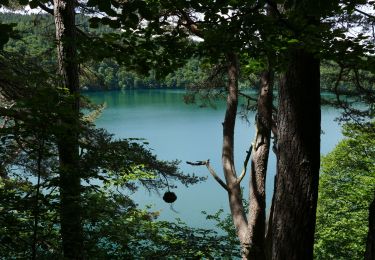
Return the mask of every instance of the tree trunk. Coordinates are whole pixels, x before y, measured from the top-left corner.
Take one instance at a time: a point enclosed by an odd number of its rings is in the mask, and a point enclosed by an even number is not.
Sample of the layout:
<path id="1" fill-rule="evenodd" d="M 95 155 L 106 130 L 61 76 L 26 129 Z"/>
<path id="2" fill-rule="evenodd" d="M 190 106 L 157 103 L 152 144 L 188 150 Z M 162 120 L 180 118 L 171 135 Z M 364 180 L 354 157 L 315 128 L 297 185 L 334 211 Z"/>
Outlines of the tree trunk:
<path id="1" fill-rule="evenodd" d="M 223 124 L 223 136 L 222 159 L 223 168 L 227 186 L 228 188 L 228 192 L 229 204 L 233 220 L 241 246 L 241 254 L 243 259 L 247 259 L 249 251 L 249 247 L 247 227 L 247 222 L 242 201 L 242 195 L 239 182 L 237 180 L 236 172 L 234 164 L 234 132 L 238 101 L 238 84 L 239 64 L 237 55 L 233 53 L 227 54 L 228 68 L 228 76 L 229 80 L 228 85 L 228 90 L 227 103 L 225 117 Z"/>
<path id="2" fill-rule="evenodd" d="M 369 210 L 369 227 L 367 239 L 365 256 L 365 260 L 374 260 L 375 258 L 375 196 L 374 199 L 370 205 Z"/>
<path id="3" fill-rule="evenodd" d="M 65 101 L 64 113 L 61 117 L 61 128 L 58 137 L 58 147 L 60 163 L 60 184 L 61 204 L 60 215 L 63 250 L 64 257 L 70 259 L 83 259 L 83 240 L 81 218 L 80 193 L 81 193 L 79 162 L 78 132 L 79 126 L 79 85 L 78 70 L 76 45 L 75 18 L 75 6 L 73 0 L 54 0 L 54 13 L 56 34 L 59 74 L 61 78 L 61 86 L 68 88 L 73 100 Z"/>
<path id="4" fill-rule="evenodd" d="M 249 259 L 254 259 L 261 260 L 265 259 L 265 227 L 266 197 L 265 186 L 269 153 L 271 133 L 272 123 L 272 102 L 273 96 L 272 91 L 273 81 L 271 72 L 266 71 L 262 73 L 261 78 L 260 93 L 258 98 L 256 122 L 256 134 L 252 152 L 251 167 L 249 206 L 249 216 L 248 220 L 250 248 Z"/>
<path id="5" fill-rule="evenodd" d="M 320 83 L 319 60 L 305 50 L 292 47 L 289 51 L 289 63 L 279 89 L 278 131 L 277 164 L 277 181 L 275 185 L 274 203 L 272 225 L 272 259 L 313 259 L 313 250 L 319 175 L 320 159 Z"/>

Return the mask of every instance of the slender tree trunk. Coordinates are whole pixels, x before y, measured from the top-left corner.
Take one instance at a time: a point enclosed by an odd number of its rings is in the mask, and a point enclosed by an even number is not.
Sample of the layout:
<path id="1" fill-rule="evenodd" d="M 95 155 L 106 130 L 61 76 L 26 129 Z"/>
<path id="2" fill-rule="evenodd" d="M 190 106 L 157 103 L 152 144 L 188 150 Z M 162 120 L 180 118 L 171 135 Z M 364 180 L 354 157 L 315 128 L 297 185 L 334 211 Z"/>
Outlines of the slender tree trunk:
<path id="1" fill-rule="evenodd" d="M 248 218 L 250 249 L 249 259 L 257 259 L 261 260 L 265 259 L 265 237 L 266 197 L 265 186 L 269 153 L 271 133 L 272 123 L 272 101 L 273 97 L 272 90 L 273 81 L 271 71 L 265 71 L 261 74 L 260 87 L 260 93 L 258 98 L 256 122 L 256 134 L 252 152 L 251 167 L 249 206 L 249 218 Z"/>
<path id="2" fill-rule="evenodd" d="M 38 242 L 37 244 L 38 237 L 38 233 L 39 213 L 40 208 L 39 206 L 40 186 L 42 167 L 43 156 L 44 148 L 44 135 L 43 135 L 39 137 L 38 136 L 39 142 L 40 142 L 38 146 L 37 167 L 37 182 L 35 199 L 34 212 L 34 222 L 33 233 L 32 254 L 32 260 L 37 259 L 37 248 Z"/>
<path id="3" fill-rule="evenodd" d="M 275 185 L 274 203 L 272 225 L 272 259 L 304 260 L 313 259 L 313 249 L 317 202 L 320 160 L 320 83 L 319 60 L 305 50 L 291 47 L 289 55 L 289 63 L 279 89 L 278 134 L 278 144 L 277 181 Z"/>
<path id="4" fill-rule="evenodd" d="M 233 53 L 227 54 L 228 68 L 228 76 L 229 80 L 228 85 L 228 90 L 227 103 L 225 117 L 223 124 L 223 136 L 222 159 L 223 168 L 227 186 L 228 188 L 228 192 L 229 204 L 234 224 L 236 228 L 237 234 L 241 244 L 241 254 L 243 259 L 247 259 L 249 252 L 249 246 L 247 226 L 247 222 L 242 201 L 242 195 L 239 182 L 237 180 L 236 172 L 234 164 L 234 132 L 238 101 L 238 84 L 239 64 L 237 55 Z"/>
<path id="5" fill-rule="evenodd" d="M 272 228 L 273 224 L 272 222 L 273 218 L 274 206 L 274 197 L 273 195 L 269 214 L 268 221 L 266 229 L 265 244 L 265 259 L 267 260 L 271 260 L 272 258 Z M 277 183 L 277 174 L 274 178 L 274 183 Z M 274 189 L 273 194 L 275 194 L 275 186 Z"/>
<path id="6" fill-rule="evenodd" d="M 83 259 L 83 242 L 81 218 L 80 196 L 81 190 L 80 181 L 78 140 L 79 106 L 79 86 L 77 56 L 76 46 L 75 15 L 75 6 L 73 0 L 54 0 L 54 13 L 56 32 L 57 48 L 59 71 L 62 86 L 68 88 L 73 100 L 66 103 L 64 108 L 65 110 L 61 120 L 61 131 L 58 136 L 58 147 L 60 163 L 60 184 L 61 204 L 60 215 L 62 240 L 64 257 L 70 259 Z"/>
<path id="7" fill-rule="evenodd" d="M 369 210 L 369 227 L 367 239 L 365 256 L 365 260 L 374 260 L 375 258 L 375 197 L 374 195 L 374 199 L 370 205 Z"/>

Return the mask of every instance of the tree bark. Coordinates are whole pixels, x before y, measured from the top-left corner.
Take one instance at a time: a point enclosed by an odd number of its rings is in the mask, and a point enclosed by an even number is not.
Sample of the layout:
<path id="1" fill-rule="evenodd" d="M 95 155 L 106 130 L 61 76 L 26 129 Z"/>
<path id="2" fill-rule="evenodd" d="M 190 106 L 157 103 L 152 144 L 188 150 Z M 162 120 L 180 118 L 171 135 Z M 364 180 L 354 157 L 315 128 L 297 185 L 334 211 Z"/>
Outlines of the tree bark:
<path id="1" fill-rule="evenodd" d="M 75 5 L 73 0 L 54 0 L 54 13 L 56 34 L 58 61 L 58 70 L 61 81 L 61 87 L 67 87 L 72 98 L 70 101 L 64 101 L 64 114 L 62 115 L 60 124 L 61 128 L 58 137 L 58 148 L 60 164 L 60 187 L 61 205 L 60 212 L 61 230 L 63 250 L 64 257 L 70 259 L 83 259 L 83 242 L 80 199 L 81 192 L 79 162 L 78 132 L 79 126 L 79 83 L 76 44 L 75 13 Z"/>
<path id="2" fill-rule="evenodd" d="M 271 133 L 272 123 L 272 101 L 273 97 L 272 90 L 273 82 L 272 73 L 269 71 L 265 71 L 261 74 L 260 87 L 260 92 L 257 104 L 256 129 L 256 134 L 252 152 L 250 185 L 249 208 L 249 214 L 248 221 L 250 248 L 249 259 L 257 259 L 261 260 L 265 259 L 265 235 L 266 197 L 265 186 L 269 153 Z"/>
<path id="3" fill-rule="evenodd" d="M 370 205 L 369 210 L 369 227 L 367 239 L 365 256 L 365 260 L 374 260 L 375 258 L 375 197 L 374 195 L 374 199 Z"/>
<path id="4" fill-rule="evenodd" d="M 305 50 L 297 47 L 289 50 L 289 58 L 287 70 L 280 85 L 279 94 L 278 128 L 277 167 L 277 177 L 275 185 L 274 203 L 271 235 L 272 239 L 272 259 L 313 259 L 313 250 L 319 175 L 320 159 L 320 83 L 319 60 Z"/>
<path id="5" fill-rule="evenodd" d="M 228 196 L 231 213 L 233 220 L 241 246 L 241 254 L 243 259 L 247 259 L 249 252 L 249 246 L 247 224 L 245 213 L 242 201 L 242 195 L 239 182 L 237 180 L 236 172 L 234 164 L 234 132 L 238 101 L 238 84 L 239 64 L 237 55 L 234 53 L 227 53 L 228 69 L 228 90 L 227 103 L 225 117 L 223 124 L 223 136 L 222 159 L 222 164 L 228 190 Z"/>

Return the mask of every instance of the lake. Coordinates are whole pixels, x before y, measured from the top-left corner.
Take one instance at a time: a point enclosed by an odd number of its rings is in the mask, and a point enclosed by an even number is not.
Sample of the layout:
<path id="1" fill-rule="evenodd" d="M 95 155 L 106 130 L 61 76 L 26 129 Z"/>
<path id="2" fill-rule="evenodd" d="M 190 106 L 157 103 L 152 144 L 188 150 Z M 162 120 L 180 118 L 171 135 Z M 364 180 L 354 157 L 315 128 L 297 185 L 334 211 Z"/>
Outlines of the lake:
<path id="1" fill-rule="evenodd" d="M 212 166 L 219 176 L 223 176 L 221 165 L 222 126 L 225 108 L 224 102 L 219 102 L 216 108 L 202 108 L 196 105 L 188 105 L 184 103 L 183 98 L 185 92 L 181 90 L 129 90 L 125 91 L 94 92 L 86 95 L 96 103 L 105 103 L 106 107 L 101 116 L 96 122 L 97 127 L 105 128 L 117 138 L 145 138 L 150 143 L 150 147 L 159 158 L 165 160 L 181 160 L 181 171 L 208 177 L 207 181 L 186 188 L 180 185 L 174 192 L 179 196 L 172 208 L 162 200 L 161 195 L 150 193 L 142 189 L 133 194 L 132 198 L 142 207 L 152 205 L 151 209 L 160 211 L 160 218 L 164 220 L 173 220 L 178 217 L 191 226 L 202 227 L 213 227 L 213 223 L 209 223 L 202 214 L 202 210 L 213 213 L 222 208 L 229 213 L 226 191 L 211 177 L 205 166 L 195 167 L 189 165 L 185 162 L 210 159 Z M 322 107 L 322 116 L 321 153 L 325 154 L 334 148 L 342 137 L 340 125 L 334 120 L 340 114 L 337 109 L 330 107 Z M 241 172 L 244 159 L 250 143 L 254 137 L 254 112 L 249 112 L 249 123 L 237 117 L 235 132 L 235 157 L 237 172 Z M 273 182 L 276 169 L 275 155 L 271 152 L 269 161 L 267 182 L 266 186 L 267 192 L 267 208 L 270 204 L 273 189 Z M 242 182 L 246 198 L 248 193 L 249 173 Z"/>

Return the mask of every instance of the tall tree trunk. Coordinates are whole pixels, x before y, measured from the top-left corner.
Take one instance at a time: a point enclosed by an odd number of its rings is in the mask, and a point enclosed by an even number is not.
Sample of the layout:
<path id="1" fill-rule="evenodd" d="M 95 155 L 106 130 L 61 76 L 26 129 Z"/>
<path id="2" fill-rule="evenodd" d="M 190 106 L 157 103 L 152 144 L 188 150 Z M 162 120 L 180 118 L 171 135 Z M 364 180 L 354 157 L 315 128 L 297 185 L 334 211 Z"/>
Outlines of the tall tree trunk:
<path id="1" fill-rule="evenodd" d="M 375 259 L 375 197 L 374 195 L 374 199 L 370 205 L 369 210 L 369 227 L 367 239 L 365 256 L 365 260 L 371 260 Z"/>
<path id="2" fill-rule="evenodd" d="M 247 222 L 242 201 L 242 195 L 239 182 L 237 179 L 234 163 L 234 132 L 238 101 L 238 84 L 239 64 L 237 55 L 234 53 L 227 53 L 228 69 L 228 76 L 229 80 L 228 85 L 228 90 L 227 103 L 225 117 L 223 124 L 223 136 L 222 159 L 223 169 L 228 189 L 229 204 L 234 224 L 236 228 L 237 234 L 241 244 L 241 254 L 243 259 L 247 259 L 249 252 L 249 246 L 247 226 Z"/>
<path id="3" fill-rule="evenodd" d="M 249 215 L 248 220 L 250 248 L 249 259 L 254 259 L 261 260 L 265 259 L 265 227 L 266 197 L 265 186 L 269 153 L 271 135 L 272 121 L 272 102 L 273 96 L 272 92 L 273 86 L 273 77 L 271 71 L 265 71 L 261 74 L 260 87 L 260 92 L 257 104 L 256 129 L 256 134 L 252 152 L 250 185 L 249 208 Z"/>
<path id="4" fill-rule="evenodd" d="M 56 33 L 58 61 L 59 74 L 61 78 L 61 85 L 69 89 L 72 100 L 65 103 L 64 112 L 61 119 L 61 131 L 58 136 L 58 147 L 60 163 L 60 184 L 61 204 L 60 215 L 62 240 L 64 257 L 70 259 L 83 259 L 83 242 L 80 199 L 81 192 L 79 164 L 78 130 L 79 128 L 79 83 L 76 44 L 75 13 L 75 5 L 73 0 L 54 0 L 54 13 Z"/>
<path id="5" fill-rule="evenodd" d="M 290 48 L 289 59 L 287 70 L 280 85 L 279 96 L 278 126 L 277 177 L 275 185 L 274 203 L 272 225 L 272 259 L 307 259 L 313 259 L 313 249 L 317 202 L 320 160 L 320 83 L 319 60 L 305 50 L 296 48 Z"/>

